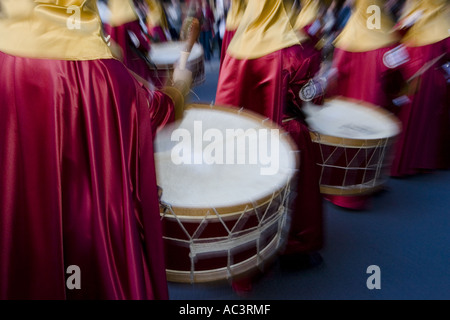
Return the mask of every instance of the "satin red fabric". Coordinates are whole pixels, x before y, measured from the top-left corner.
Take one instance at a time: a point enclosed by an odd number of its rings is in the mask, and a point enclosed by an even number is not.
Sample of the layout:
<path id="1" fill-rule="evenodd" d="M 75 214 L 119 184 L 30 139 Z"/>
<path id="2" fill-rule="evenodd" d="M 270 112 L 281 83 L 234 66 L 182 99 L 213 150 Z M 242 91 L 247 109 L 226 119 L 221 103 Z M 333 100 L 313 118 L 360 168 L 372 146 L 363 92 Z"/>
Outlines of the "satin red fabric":
<path id="1" fill-rule="evenodd" d="M 390 175 L 398 177 L 416 174 L 427 170 L 450 169 L 450 87 L 445 78 L 441 65 L 450 59 L 450 37 L 439 42 L 424 46 L 407 48 L 411 60 L 404 66 L 403 70 L 406 78 L 413 76 L 424 64 L 446 53 L 442 59 L 421 76 L 417 91 L 409 97 L 411 102 L 398 110 L 397 115 L 401 121 L 403 129 L 396 146 L 396 151 Z"/>
<path id="2" fill-rule="evenodd" d="M 137 20 L 122 25 L 113 27 L 107 24 L 104 25 L 105 32 L 121 47 L 123 56 L 122 62 L 131 70 L 147 81 L 151 82 L 158 88 L 162 87 L 163 85 L 159 79 L 155 69 L 151 69 L 147 63 L 140 55 L 148 57 L 151 45 L 150 41 L 143 33 L 139 21 Z M 139 46 L 137 49 L 133 49 L 132 41 L 128 32 L 132 32 L 137 38 L 139 42 Z"/>
<path id="3" fill-rule="evenodd" d="M 220 67 L 222 67 L 223 63 L 226 53 L 226 51 L 233 37 L 236 32 L 236 30 L 225 30 L 224 35 L 222 41 L 221 53 L 220 58 L 220 63 L 221 61 Z"/>
<path id="4" fill-rule="evenodd" d="M 400 68 L 391 69 L 384 65 L 383 60 L 384 54 L 397 46 L 392 44 L 392 46 L 365 52 L 351 52 L 336 48 L 333 57 L 333 67 L 337 68 L 339 73 L 334 85 L 328 89 L 327 96 L 331 98 L 334 96 L 341 96 L 370 103 L 384 108 L 391 111 L 395 109 L 392 101 L 398 94 L 404 85 L 403 75 Z"/>
<path id="5" fill-rule="evenodd" d="M 75 61 L 43 60 L 15 57 L 0 52 L 0 64 L 2 68 L 0 75 L 0 299 L 168 299 L 168 293 L 153 153 L 152 126 L 149 111 L 158 100 L 151 101 L 121 62 L 115 60 Z M 73 264 L 80 268 L 81 289 L 70 290 L 66 285 L 67 268 Z"/>
<path id="6" fill-rule="evenodd" d="M 153 132 L 154 137 L 158 131 L 162 129 L 167 125 L 175 121 L 175 106 L 173 101 L 168 95 L 164 94 L 160 91 L 156 90 L 151 90 L 145 86 L 146 85 L 141 84 L 143 89 L 146 91 L 147 95 L 151 101 L 151 106 L 149 109 Z"/>
<path id="7" fill-rule="evenodd" d="M 109 25 L 105 25 L 105 30 L 118 45 L 122 48 L 123 54 L 123 62 L 126 67 L 153 85 L 157 88 L 162 88 L 165 82 L 159 77 L 158 73 L 155 69 L 151 69 L 149 65 L 132 49 L 131 39 L 128 33 L 130 31 L 134 33 L 138 38 L 141 45 L 138 49 L 141 53 L 143 55 L 147 56 L 150 49 L 150 42 L 143 34 L 139 23 L 137 20 L 117 27 L 112 27 Z M 175 120 L 175 112 L 173 103 L 166 95 L 154 95 L 153 91 L 146 88 L 144 83 L 141 83 L 142 86 L 155 101 L 154 108 L 150 109 L 154 133 L 159 129 L 172 122 Z"/>
<path id="8" fill-rule="evenodd" d="M 242 107 L 266 116 L 290 133 L 300 151 L 300 170 L 297 188 L 298 193 L 294 201 L 291 223 L 285 254 L 298 253 L 307 253 L 321 249 L 323 245 L 323 214 L 322 199 L 319 188 L 319 174 L 314 151 L 308 128 L 302 120 L 301 106 L 302 102 L 298 95 L 300 88 L 319 70 L 321 59 L 320 53 L 311 46 L 304 46 L 296 45 L 272 53 L 257 59 L 249 60 L 239 60 L 227 55 L 225 56 L 218 83 L 216 98 L 216 104 Z M 283 119 L 295 117 L 298 119 L 283 123 Z"/>
<path id="9" fill-rule="evenodd" d="M 149 35 L 153 38 L 155 42 L 167 42 L 168 40 L 168 39 L 162 27 L 160 26 L 156 26 L 149 29 Z"/>

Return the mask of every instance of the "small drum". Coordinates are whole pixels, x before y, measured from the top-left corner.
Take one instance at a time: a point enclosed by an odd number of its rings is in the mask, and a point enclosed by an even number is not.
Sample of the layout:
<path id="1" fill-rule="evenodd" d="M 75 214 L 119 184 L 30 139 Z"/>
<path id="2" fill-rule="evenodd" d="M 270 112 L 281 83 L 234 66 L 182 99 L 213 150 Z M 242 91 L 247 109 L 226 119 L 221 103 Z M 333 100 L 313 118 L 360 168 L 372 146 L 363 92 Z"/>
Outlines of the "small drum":
<path id="1" fill-rule="evenodd" d="M 296 146 L 284 131 L 259 115 L 238 108 L 204 105 L 191 105 L 186 110 L 182 121 L 159 132 L 155 138 L 155 157 L 158 186 L 162 189 L 161 204 L 161 216 L 166 254 L 167 277 L 169 281 L 190 283 L 216 281 L 235 278 L 261 268 L 274 258 L 285 242 L 291 181 L 296 176 L 298 157 Z"/>
<path id="2" fill-rule="evenodd" d="M 383 186 L 388 178 L 392 159 L 391 148 L 400 132 L 401 128 L 400 123 L 397 118 L 384 109 L 367 103 L 341 98 L 336 98 L 325 102 L 324 106 L 316 106 L 308 105 L 305 109 L 307 116 L 306 120 L 309 125 L 312 139 L 316 146 L 321 171 L 320 180 L 321 193 L 330 195 L 353 196 L 373 193 Z"/>
<path id="3" fill-rule="evenodd" d="M 175 41 L 173 42 L 165 42 L 152 44 L 149 55 L 149 59 L 155 64 L 158 78 L 161 82 L 159 85 L 163 86 L 171 79 L 175 65 L 180 60 L 180 52 L 184 49 L 185 43 L 181 41 Z M 197 86 L 203 84 L 205 80 L 204 54 L 202 46 L 195 42 L 188 59 L 186 68 L 192 71 L 192 86 Z"/>

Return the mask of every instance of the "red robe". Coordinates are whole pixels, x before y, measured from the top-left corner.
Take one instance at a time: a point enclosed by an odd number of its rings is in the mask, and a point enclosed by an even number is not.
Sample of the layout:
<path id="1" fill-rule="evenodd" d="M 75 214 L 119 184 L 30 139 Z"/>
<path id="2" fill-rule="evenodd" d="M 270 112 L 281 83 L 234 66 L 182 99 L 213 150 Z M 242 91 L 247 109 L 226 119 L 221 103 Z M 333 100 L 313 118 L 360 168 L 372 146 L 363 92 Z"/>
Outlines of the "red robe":
<path id="1" fill-rule="evenodd" d="M 150 49 L 150 41 L 143 35 L 141 27 L 138 20 L 114 27 L 105 24 L 105 30 L 118 45 L 122 48 L 123 54 L 123 62 L 126 67 L 144 79 L 158 88 L 162 88 L 165 81 L 159 77 L 157 70 L 151 69 L 144 59 L 140 57 L 132 47 L 130 42 L 131 40 L 128 31 L 132 31 L 139 39 L 140 46 L 138 49 L 142 55 L 148 56 L 148 53 Z M 154 103 L 155 109 L 150 109 L 154 132 L 158 129 L 175 120 L 175 111 L 172 103 L 165 98 L 167 96 L 155 96 L 154 99 L 162 99 L 166 100 L 161 103 Z M 149 92 L 149 96 L 153 96 L 153 92 Z"/>
<path id="2" fill-rule="evenodd" d="M 121 62 L 115 60 L 71 61 L 36 59 L 16 57 L 0 52 L 0 160 L 0 299 L 168 299 L 168 294 L 153 152 L 152 127 L 148 111 L 162 94 L 157 92 L 151 101 Z M 79 266 L 81 273 L 81 290 L 66 288 L 67 268 L 72 265 Z"/>
<path id="3" fill-rule="evenodd" d="M 339 73 L 334 87 L 329 89 L 327 95 L 330 97 L 337 96 L 341 96 L 370 103 L 387 109 L 393 112 L 394 106 L 392 100 L 397 96 L 404 83 L 400 68 L 390 69 L 383 62 L 383 55 L 397 46 L 396 44 L 388 47 L 365 52 L 351 52 L 336 48 L 333 57 L 333 67 L 337 68 Z"/>
<path id="4" fill-rule="evenodd" d="M 309 47 L 294 46 L 271 53 L 258 59 L 246 60 L 238 60 L 226 54 L 219 78 L 216 99 L 216 104 L 242 107 L 266 116 L 281 126 L 290 133 L 300 152 L 300 165 L 297 189 L 298 193 L 295 199 L 287 245 L 284 253 L 309 253 L 321 249 L 323 245 L 323 216 L 322 199 L 319 187 L 319 173 L 313 147 L 308 128 L 302 120 L 301 109 L 302 102 L 298 96 L 299 89 L 319 70 L 321 59 L 320 54 Z M 287 119 L 294 116 L 298 119 L 282 123 L 283 119 Z"/>
<path id="5" fill-rule="evenodd" d="M 161 42 L 165 42 L 169 41 L 165 33 L 163 28 L 160 26 L 149 27 L 149 34 L 155 41 L 159 43 Z"/>
<path id="6" fill-rule="evenodd" d="M 391 171 L 391 176 L 403 176 L 416 174 L 425 170 L 450 169 L 450 87 L 446 80 L 441 67 L 444 61 L 449 61 L 450 55 L 450 37 L 439 42 L 424 46 L 407 48 L 411 60 L 404 67 L 405 78 L 411 78 L 425 63 L 434 59 L 446 52 L 444 57 L 421 76 L 417 91 L 409 97 L 411 102 L 401 108 L 397 114 L 401 121 L 403 130 L 397 142 L 394 160 Z"/>
<path id="7" fill-rule="evenodd" d="M 236 30 L 228 30 L 226 29 L 223 36 L 222 43 L 220 59 L 220 68 L 222 67 L 226 52 L 231 41 L 233 37 L 236 32 Z"/>
<path id="8" fill-rule="evenodd" d="M 125 65 L 131 70 L 146 80 L 151 82 L 158 87 L 163 87 L 158 79 L 156 70 L 150 68 L 146 61 L 140 56 L 141 55 L 148 57 L 148 53 L 150 52 L 150 42 L 148 38 L 143 35 L 139 20 L 134 20 L 136 21 L 129 22 L 122 25 L 113 27 L 107 24 L 104 25 L 105 31 L 122 49 L 123 58 L 122 60 Z M 134 33 L 139 41 L 140 45 L 138 49 L 134 49 L 130 38 L 129 31 Z M 138 53 L 136 50 L 139 50 L 140 55 Z"/>

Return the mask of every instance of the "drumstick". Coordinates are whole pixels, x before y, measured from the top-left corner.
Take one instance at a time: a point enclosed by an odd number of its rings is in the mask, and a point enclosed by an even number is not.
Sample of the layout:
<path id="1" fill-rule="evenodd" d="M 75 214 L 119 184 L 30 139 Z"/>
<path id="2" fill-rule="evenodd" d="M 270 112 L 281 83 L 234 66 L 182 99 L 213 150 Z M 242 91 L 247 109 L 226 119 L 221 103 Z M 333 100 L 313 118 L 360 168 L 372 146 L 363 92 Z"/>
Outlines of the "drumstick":
<path id="1" fill-rule="evenodd" d="M 412 82 L 415 79 L 421 76 L 440 60 L 447 54 L 445 53 L 431 60 L 426 63 L 412 76 L 407 80 L 408 83 Z"/>
<path id="2" fill-rule="evenodd" d="M 198 38 L 200 31 L 200 24 L 198 20 L 199 19 L 193 18 L 188 29 L 188 33 L 185 47 L 183 51 L 181 51 L 181 54 L 179 64 L 179 69 L 182 70 L 186 69 L 187 62 L 192 49 L 194 45 Z"/>
<path id="3" fill-rule="evenodd" d="M 399 98 L 398 98 L 394 100 L 402 99 L 409 96 L 414 94 L 418 90 L 420 83 L 420 77 L 431 68 L 447 54 L 445 53 L 429 61 L 422 65 L 422 66 L 416 73 L 406 80 L 406 84 L 404 90 L 403 88 L 402 93 Z"/>
<path id="4" fill-rule="evenodd" d="M 411 27 L 421 18 L 423 14 L 423 10 L 419 10 L 414 12 L 410 15 L 406 17 L 395 25 L 394 26 L 390 32 L 391 33 L 397 32 L 403 29 L 407 29 Z"/>

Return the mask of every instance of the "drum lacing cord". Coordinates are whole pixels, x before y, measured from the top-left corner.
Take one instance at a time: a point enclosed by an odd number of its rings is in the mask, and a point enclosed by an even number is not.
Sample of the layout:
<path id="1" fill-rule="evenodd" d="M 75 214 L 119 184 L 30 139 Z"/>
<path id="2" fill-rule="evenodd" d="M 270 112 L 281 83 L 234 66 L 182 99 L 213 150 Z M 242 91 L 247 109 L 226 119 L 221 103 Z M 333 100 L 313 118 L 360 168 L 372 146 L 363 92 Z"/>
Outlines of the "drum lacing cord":
<path id="1" fill-rule="evenodd" d="M 200 101 L 200 97 L 194 92 L 196 91 L 193 91 L 193 89 L 188 90 L 191 92 L 189 93 L 191 93 L 196 97 L 198 101 Z"/>
<path id="2" fill-rule="evenodd" d="M 275 195 L 274 193 L 263 215 L 259 214 L 258 206 L 254 201 L 250 200 L 252 207 L 246 206 L 239 218 L 234 224 L 231 230 L 228 227 L 219 212 L 214 207 L 212 210 L 228 234 L 227 238 L 222 237 L 212 238 L 207 238 L 208 242 L 195 242 L 197 230 L 190 239 L 191 274 L 191 281 L 194 281 L 195 265 L 195 259 L 198 254 L 225 251 L 227 252 L 227 277 L 232 278 L 232 257 L 233 249 L 241 247 L 254 241 L 256 241 L 257 259 L 256 265 L 260 265 L 261 261 L 260 250 L 260 235 L 267 229 L 269 225 L 263 226 L 262 224 Z M 258 220 L 258 225 L 250 230 L 242 230 L 242 226 L 248 218 L 253 211 Z M 210 212 L 209 211 L 200 224 L 202 225 Z M 239 235 L 242 233 L 246 233 L 243 235 Z M 232 238 L 236 236 L 240 238 Z"/>
<path id="3" fill-rule="evenodd" d="M 388 145 L 388 139 L 385 139 L 382 145 L 382 149 L 380 157 L 380 159 L 386 159 L 387 155 Z M 380 177 L 382 173 L 382 171 L 386 166 L 385 167 L 385 162 L 381 161 L 379 161 L 377 166 L 376 175 L 374 176 L 379 177 Z M 374 180 L 374 184 L 375 186 L 375 182 Z M 387 176 L 386 179 L 387 181 Z"/>
<path id="4" fill-rule="evenodd" d="M 262 125 L 263 124 L 268 121 L 270 121 L 270 118 L 268 117 L 266 118 L 261 120 Z"/>
<path id="5" fill-rule="evenodd" d="M 184 226 L 181 221 L 179 217 L 175 213 L 171 205 L 161 200 L 160 201 L 160 206 L 164 209 L 162 215 L 161 213 L 160 219 L 161 221 L 167 216 L 167 212 L 169 212 L 171 216 L 175 217 L 176 220 L 182 229 L 185 234 L 188 238 L 192 238 L 191 237 L 189 233 Z"/>
<path id="6" fill-rule="evenodd" d="M 373 149 L 379 150 L 381 148 L 380 154 L 374 151 L 369 158 L 369 148 L 360 148 L 350 160 L 350 162 L 346 150 L 347 146 L 343 143 L 338 144 L 333 151 L 326 158 L 325 156 L 321 142 L 321 137 L 319 132 L 313 132 L 317 136 L 316 143 L 318 143 L 322 162 L 317 164 L 321 167 L 321 172 L 319 181 L 322 183 L 323 176 L 325 168 L 343 169 L 343 167 L 338 165 L 328 164 L 329 161 L 340 157 L 343 152 L 346 165 L 342 185 L 338 188 L 345 190 L 355 188 L 352 185 L 348 186 L 345 185 L 347 180 L 349 170 L 359 171 L 363 170 L 363 174 L 362 181 L 366 181 L 366 174 L 369 168 L 372 167 L 375 172 L 374 178 L 370 181 L 359 184 L 359 190 L 370 187 L 375 187 L 385 165 L 382 160 L 385 159 L 388 143 L 388 139 L 381 139 Z M 357 158 L 360 154 L 361 150 L 364 150 L 366 165 L 365 167 L 360 167 L 350 166 L 350 164 L 354 163 Z M 373 160 L 376 155 L 379 155 L 379 161 L 374 165 L 370 166 Z"/>
<path id="7" fill-rule="evenodd" d="M 232 254 L 234 250 L 256 241 L 256 265 L 260 268 L 264 259 L 260 243 L 260 239 L 262 234 L 276 223 L 278 223 L 276 238 L 276 248 L 279 248 L 284 241 L 283 235 L 286 231 L 287 215 L 286 205 L 290 191 L 289 183 L 280 194 L 281 198 L 280 204 L 276 212 L 272 213 L 270 217 L 267 217 L 274 200 L 278 196 L 277 192 L 274 192 L 269 202 L 264 204 L 267 207 L 262 215 L 257 204 L 251 201 L 252 207 L 246 206 L 242 213 L 231 229 L 227 226 L 223 218 L 214 207 L 212 211 L 229 235 L 225 237 L 221 237 L 202 239 L 198 238 L 208 222 L 208 218 L 213 214 L 208 209 L 207 213 L 202 219 L 198 227 L 192 235 L 189 234 L 180 218 L 176 215 L 171 205 L 161 200 L 160 205 L 164 209 L 160 219 L 163 220 L 169 212 L 174 217 L 189 240 L 174 239 L 167 237 L 163 238 L 170 240 L 187 243 L 190 249 L 189 257 L 191 262 L 190 273 L 191 282 L 195 281 L 195 263 L 198 255 L 219 252 L 227 251 L 227 275 L 229 279 L 233 276 L 232 263 Z M 242 231 L 242 227 L 253 211 L 258 220 L 258 225 L 252 228 Z"/>
<path id="8" fill-rule="evenodd" d="M 178 224 L 181 228 L 189 240 L 189 247 L 191 248 L 193 240 L 191 236 L 184 226 L 178 215 L 176 215 L 171 205 L 161 200 L 160 201 L 160 206 L 164 209 L 162 214 L 161 215 L 161 221 L 166 217 L 168 212 L 169 212 L 171 216 L 175 217 L 176 220 Z M 194 263 L 194 259 L 195 257 L 191 254 L 192 250 L 190 250 L 189 256 L 191 261 L 191 267 L 190 276 L 192 284 L 194 281 L 194 273 L 195 269 L 193 269 Z M 168 237 L 163 237 L 164 239 L 173 240 L 177 241 L 177 239 L 172 239 Z M 203 223 L 203 219 L 202 222 L 194 233 L 195 234 L 200 227 Z M 209 214 L 209 210 L 207 214 L 208 216 Z"/>
<path id="9" fill-rule="evenodd" d="M 269 209 L 276 195 L 274 194 L 262 215 L 257 205 L 253 203 L 251 209 L 247 206 L 231 230 L 230 231 L 227 227 L 228 235 L 225 240 L 224 237 L 210 238 L 208 239 L 208 243 L 197 243 L 193 240 L 191 247 L 191 252 L 193 257 L 203 253 L 210 253 L 223 251 L 227 251 L 227 277 L 230 278 L 233 276 L 232 264 L 233 266 L 232 255 L 234 250 L 245 248 L 245 245 L 249 245 L 256 241 L 256 266 L 260 268 L 263 261 L 263 255 L 260 241 L 261 239 L 261 235 L 274 224 L 278 222 L 279 225 L 278 230 L 280 230 L 281 221 L 284 221 L 281 213 L 285 211 L 285 209 L 281 204 L 277 211 L 272 216 L 267 219 L 266 218 Z M 247 230 L 241 230 L 239 222 L 249 216 L 251 212 L 255 212 L 258 222 L 257 226 Z M 194 266 L 195 260 L 191 260 L 191 279 L 193 280 L 195 270 Z M 214 212 L 224 226 L 225 228 L 225 223 L 216 209 L 213 209 Z M 279 242 L 278 236 L 277 238 L 277 247 Z"/>

